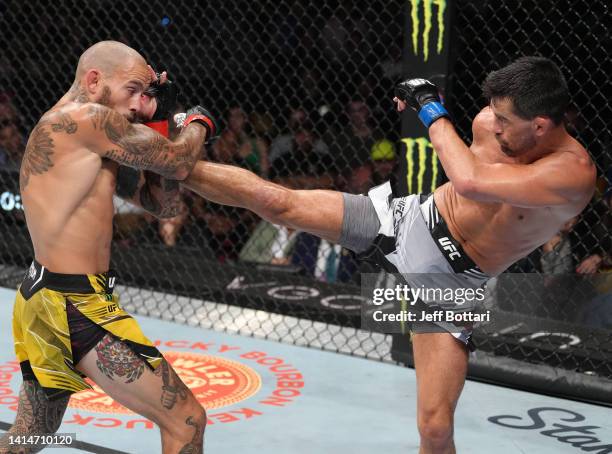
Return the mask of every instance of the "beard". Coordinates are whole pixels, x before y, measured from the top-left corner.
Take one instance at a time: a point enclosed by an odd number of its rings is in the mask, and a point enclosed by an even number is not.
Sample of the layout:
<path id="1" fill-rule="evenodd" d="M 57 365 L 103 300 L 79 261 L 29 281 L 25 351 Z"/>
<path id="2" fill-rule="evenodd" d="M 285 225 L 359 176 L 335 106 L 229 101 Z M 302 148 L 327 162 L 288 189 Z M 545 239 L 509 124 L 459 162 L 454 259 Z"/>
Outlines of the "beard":
<path id="1" fill-rule="evenodd" d="M 102 92 L 100 98 L 96 103 L 103 105 L 112 109 L 115 107 L 111 101 L 112 96 L 112 92 L 109 86 L 105 85 L 102 89 Z M 141 122 L 136 113 L 131 111 L 128 113 L 121 114 L 131 123 Z"/>
<path id="2" fill-rule="evenodd" d="M 536 140 L 530 137 L 526 137 L 519 143 L 515 145 L 511 145 L 508 143 L 497 138 L 499 144 L 502 152 L 509 157 L 515 157 L 523 154 L 534 147 L 536 144 Z"/>
<path id="3" fill-rule="evenodd" d="M 135 112 L 131 112 L 127 114 L 123 114 L 124 117 L 131 123 L 142 123 L 142 119 L 141 119 L 137 116 Z"/>
<path id="4" fill-rule="evenodd" d="M 500 143 L 500 146 L 501 150 L 506 156 L 513 157 L 516 155 L 515 151 L 513 150 L 508 146 L 504 144 Z"/>
<path id="5" fill-rule="evenodd" d="M 111 97 L 112 93 L 110 88 L 106 85 L 104 85 L 102 89 L 102 92 L 100 98 L 97 102 L 99 104 L 103 105 L 107 107 L 113 107 L 109 104 L 111 104 Z"/>

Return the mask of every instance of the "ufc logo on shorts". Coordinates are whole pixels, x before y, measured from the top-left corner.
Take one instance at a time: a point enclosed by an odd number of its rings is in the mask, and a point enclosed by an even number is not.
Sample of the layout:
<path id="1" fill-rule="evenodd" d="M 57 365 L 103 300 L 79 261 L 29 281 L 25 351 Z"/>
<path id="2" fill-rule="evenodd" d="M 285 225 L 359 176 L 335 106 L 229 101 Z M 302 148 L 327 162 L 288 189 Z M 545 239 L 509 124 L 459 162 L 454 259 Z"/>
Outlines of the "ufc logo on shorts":
<path id="1" fill-rule="evenodd" d="M 115 283 L 115 277 L 112 277 L 108 279 L 108 288 L 111 289 L 114 287 Z"/>
<path id="2" fill-rule="evenodd" d="M 453 261 L 457 258 L 461 257 L 461 255 L 453 244 L 449 239 L 448 237 L 443 237 L 438 240 L 441 245 L 442 245 L 443 249 L 449 252 L 448 257 Z"/>

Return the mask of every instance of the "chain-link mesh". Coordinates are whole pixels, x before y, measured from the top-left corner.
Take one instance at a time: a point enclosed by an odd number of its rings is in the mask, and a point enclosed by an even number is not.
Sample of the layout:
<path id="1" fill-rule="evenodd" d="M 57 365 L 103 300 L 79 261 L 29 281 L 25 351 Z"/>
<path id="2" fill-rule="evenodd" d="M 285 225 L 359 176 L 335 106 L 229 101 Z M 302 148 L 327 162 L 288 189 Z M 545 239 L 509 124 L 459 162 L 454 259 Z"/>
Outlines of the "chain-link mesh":
<path id="1" fill-rule="evenodd" d="M 0 101 L 2 201 L 2 284 L 15 286 L 33 255 L 20 206 L 17 169 L 27 134 L 40 117 L 71 85 L 78 56 L 89 45 L 105 38 L 123 41 L 141 52 L 157 70 L 166 69 L 179 88 L 183 108 L 202 103 L 222 119 L 223 133 L 216 143 L 206 148 L 204 159 L 245 167 L 262 176 L 294 188 L 326 188 L 359 194 L 386 180 L 397 167 L 400 152 L 399 121 L 390 98 L 393 85 L 402 75 L 401 59 L 408 5 L 405 1 L 354 2 L 327 0 L 319 2 L 162 2 L 110 1 L 56 2 L 8 0 L 0 4 Z M 219 206 L 184 192 L 185 211 L 176 218 L 161 222 L 118 200 L 112 266 L 119 272 L 123 305 L 134 312 L 190 324 L 389 360 L 389 337 L 359 330 L 359 274 L 373 269 L 357 262 L 352 254 L 311 235 L 274 226 L 243 210 Z M 483 105 L 480 86 L 487 72 L 502 66 L 519 55 L 540 54 L 554 58 L 568 78 L 575 108 L 568 114 L 569 125 L 592 154 L 602 175 L 608 167 L 610 109 L 602 89 L 608 82 L 607 4 L 603 1 L 462 1 L 454 3 L 452 62 L 446 95 L 461 134 L 469 140 L 471 120 Z M 610 351 L 610 325 L 604 331 L 593 331 L 586 354 L 558 347 L 551 338 L 537 343 L 479 332 L 482 348 L 499 354 L 612 377 L 610 362 L 604 358 L 594 367 L 590 355 L 597 348 Z M 609 219 L 607 206 L 595 202 L 571 231 L 570 271 L 593 254 L 608 255 Z M 534 255 L 513 269 L 527 272 L 542 271 L 542 257 Z M 519 302 L 511 300 L 509 310 L 517 312 Z"/>
<path id="2" fill-rule="evenodd" d="M 120 2 L 100 1 L 70 2 L 3 2 L 0 23 L 3 44 L 0 79 L 7 112 L 19 144 L 4 165 L 3 191 L 19 196 L 17 180 L 5 170 L 18 166 L 26 136 L 41 115 L 71 86 L 79 54 L 92 43 L 106 39 L 120 40 L 141 52 L 156 70 L 166 70 L 179 89 L 182 108 L 201 103 L 222 120 L 222 136 L 205 150 L 204 159 L 246 167 L 259 175 L 294 188 L 326 188 L 358 193 L 387 178 L 397 162 L 398 122 L 389 95 L 401 70 L 402 38 L 405 5 L 399 1 L 377 1 L 362 5 L 331 0 L 319 3 L 234 1 L 228 2 Z M 117 199 L 112 266 L 119 272 L 124 306 L 136 312 L 195 324 L 380 358 L 388 356 L 389 346 L 382 336 L 358 332 L 359 309 L 348 312 L 343 308 L 357 305 L 359 266 L 351 254 L 305 233 L 291 231 L 263 221 L 246 210 L 216 205 L 184 192 L 185 212 L 174 220 L 160 221 Z M 3 214 L 3 263 L 25 267 L 32 256 L 23 215 L 8 195 Z M 346 296 L 337 297 L 341 285 L 347 285 Z"/>

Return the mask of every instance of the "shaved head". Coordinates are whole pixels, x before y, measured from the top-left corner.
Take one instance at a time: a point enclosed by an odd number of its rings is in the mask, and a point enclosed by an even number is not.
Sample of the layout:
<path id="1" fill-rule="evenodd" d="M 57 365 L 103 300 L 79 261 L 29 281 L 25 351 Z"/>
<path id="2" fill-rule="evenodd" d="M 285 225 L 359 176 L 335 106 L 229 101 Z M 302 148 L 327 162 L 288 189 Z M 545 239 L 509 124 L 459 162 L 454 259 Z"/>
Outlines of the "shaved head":
<path id="1" fill-rule="evenodd" d="M 86 49 L 79 58 L 74 81 L 70 89 L 62 99 L 66 102 L 87 103 L 97 103 L 112 108 L 124 116 L 130 121 L 136 121 L 142 107 L 141 98 L 152 81 L 156 79 L 155 74 L 142 55 L 132 48 L 122 43 L 115 41 L 101 41 Z"/>
<path id="2" fill-rule="evenodd" d="M 79 59 L 75 76 L 75 80 L 79 80 L 88 70 L 93 69 L 99 70 L 104 76 L 109 77 L 113 75 L 118 68 L 125 69 L 133 65 L 138 64 L 146 65 L 146 61 L 137 51 L 122 43 L 115 41 L 102 41 L 93 45 L 83 52 Z"/>

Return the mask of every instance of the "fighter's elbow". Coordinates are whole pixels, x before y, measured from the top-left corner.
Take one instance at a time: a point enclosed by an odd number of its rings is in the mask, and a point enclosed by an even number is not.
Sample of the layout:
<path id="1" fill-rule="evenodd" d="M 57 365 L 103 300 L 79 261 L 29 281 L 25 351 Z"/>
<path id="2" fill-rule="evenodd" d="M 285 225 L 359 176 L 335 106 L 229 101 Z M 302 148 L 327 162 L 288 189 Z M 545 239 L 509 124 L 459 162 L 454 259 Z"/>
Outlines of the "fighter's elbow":
<path id="1" fill-rule="evenodd" d="M 468 198 L 472 198 L 476 197 L 479 193 L 480 187 L 479 182 L 474 178 L 470 176 L 462 176 L 457 178 L 453 179 L 452 183 L 457 193 L 462 196 Z"/>
<path id="2" fill-rule="evenodd" d="M 191 169 L 187 167 L 183 166 L 177 166 L 177 167 L 173 169 L 167 177 L 168 178 L 175 180 L 182 181 L 186 179 L 189 175 Z"/>
<path id="3" fill-rule="evenodd" d="M 166 178 L 174 180 L 183 181 L 188 178 L 196 164 L 197 160 L 195 158 L 188 160 L 178 160 L 170 167 L 167 175 L 164 175 Z"/>

